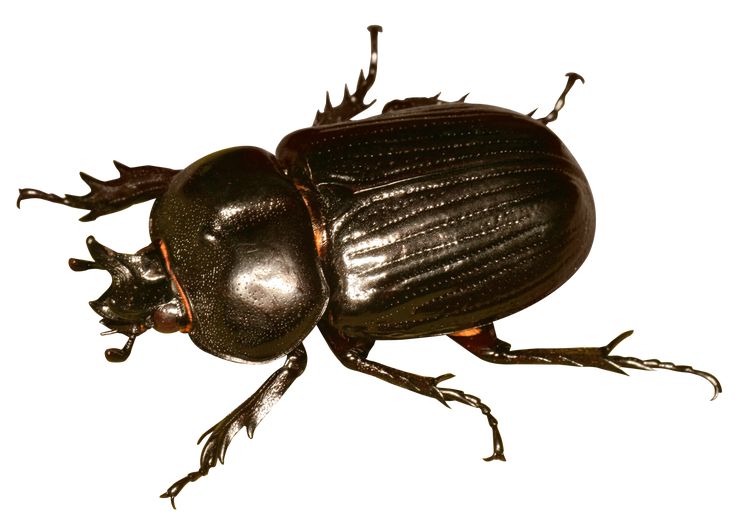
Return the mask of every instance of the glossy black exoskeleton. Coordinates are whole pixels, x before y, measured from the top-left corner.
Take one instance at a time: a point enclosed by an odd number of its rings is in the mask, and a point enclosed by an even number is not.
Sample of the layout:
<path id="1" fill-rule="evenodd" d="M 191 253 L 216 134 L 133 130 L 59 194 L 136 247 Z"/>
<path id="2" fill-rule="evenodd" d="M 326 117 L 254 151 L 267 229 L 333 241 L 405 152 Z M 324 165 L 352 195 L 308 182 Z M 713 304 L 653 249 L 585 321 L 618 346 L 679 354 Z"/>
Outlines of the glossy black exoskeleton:
<path id="1" fill-rule="evenodd" d="M 173 500 L 185 485 L 203 476 L 222 459 L 233 436 L 244 427 L 250 437 L 259 422 L 306 366 L 303 338 L 317 325 L 336 356 L 345 366 L 445 403 L 455 401 L 480 409 L 492 427 L 494 448 L 487 460 L 505 459 L 496 420 L 478 397 L 439 384 L 452 376 L 427 377 L 405 372 L 367 359 L 375 340 L 446 335 L 483 360 L 504 364 L 557 364 L 595 367 L 621 373 L 623 368 L 646 369 L 659 368 L 701 375 L 720 393 L 720 384 L 712 374 L 671 363 L 610 355 L 612 349 L 632 332 L 625 332 L 603 347 L 515 350 L 495 336 L 494 321 L 524 309 L 554 291 L 573 275 L 590 252 L 596 216 L 591 192 L 580 166 L 547 124 L 555 119 L 578 75 L 572 73 L 552 112 L 540 120 L 502 108 L 426 97 L 389 102 L 378 117 L 349 121 L 371 105 L 363 101 L 376 76 L 378 26 L 369 26 L 372 54 L 367 77 L 361 71 L 356 90 L 335 107 L 328 98 L 323 112 L 318 112 L 313 126 L 285 136 L 274 155 L 255 147 L 237 147 L 210 154 L 181 171 L 152 166 L 130 168 L 116 162 L 120 178 L 103 182 L 81 173 L 91 190 L 86 196 L 60 196 L 23 188 L 18 199 L 38 198 L 88 210 L 85 221 L 155 198 L 150 220 L 151 244 L 133 255 L 116 253 L 91 238 L 86 241 L 94 261 L 70 259 L 73 270 L 104 269 L 112 274 L 112 285 L 92 306 L 109 329 L 129 337 L 124 347 L 106 350 L 109 361 L 125 361 L 136 337 L 148 329 L 186 332 L 202 350 L 235 362 L 260 362 L 286 355 L 286 362 L 250 398 L 205 433 L 200 468 L 174 483 L 162 496 Z"/>

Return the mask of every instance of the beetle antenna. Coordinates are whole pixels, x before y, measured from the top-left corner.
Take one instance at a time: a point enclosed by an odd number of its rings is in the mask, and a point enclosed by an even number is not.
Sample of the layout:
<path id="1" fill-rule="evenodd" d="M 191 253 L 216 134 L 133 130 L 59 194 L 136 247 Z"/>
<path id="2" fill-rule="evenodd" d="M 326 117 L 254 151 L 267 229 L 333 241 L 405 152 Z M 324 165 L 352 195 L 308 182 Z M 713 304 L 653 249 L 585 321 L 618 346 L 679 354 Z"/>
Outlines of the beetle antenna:
<path id="1" fill-rule="evenodd" d="M 546 117 L 536 119 L 545 124 L 547 124 L 557 119 L 559 111 L 564 107 L 566 94 L 567 95 L 576 81 L 579 80 L 583 83 L 585 82 L 584 78 L 578 74 L 572 72 L 565 74 L 568 78 L 566 86 L 559 97 L 553 109 Z"/>
<path id="2" fill-rule="evenodd" d="M 131 352 L 133 344 L 135 340 L 136 335 L 129 335 L 126 343 L 122 349 L 114 348 L 110 348 L 105 351 L 105 357 L 107 361 L 115 363 L 126 361 L 129 356 Z"/>

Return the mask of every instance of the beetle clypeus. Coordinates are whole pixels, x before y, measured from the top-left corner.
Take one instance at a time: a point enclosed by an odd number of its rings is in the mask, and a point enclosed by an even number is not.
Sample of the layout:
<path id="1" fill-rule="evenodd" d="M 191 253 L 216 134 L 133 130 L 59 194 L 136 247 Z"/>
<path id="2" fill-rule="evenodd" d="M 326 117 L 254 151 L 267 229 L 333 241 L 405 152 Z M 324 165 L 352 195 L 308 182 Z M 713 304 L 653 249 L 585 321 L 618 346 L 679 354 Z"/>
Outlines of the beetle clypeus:
<path id="1" fill-rule="evenodd" d="M 251 437 L 258 423 L 306 367 L 306 353 L 301 341 L 317 325 L 332 351 L 345 366 L 445 403 L 454 401 L 480 409 L 492 428 L 493 452 L 486 460 L 504 460 L 503 445 L 494 416 L 480 398 L 439 384 L 453 376 L 428 377 L 402 371 L 367 359 L 375 340 L 446 335 L 482 360 L 503 364 L 555 364 L 595 367 L 623 374 L 622 368 L 671 370 L 704 376 L 720 392 L 719 380 L 708 373 L 672 363 L 611 355 L 612 349 L 632 332 L 624 332 L 604 347 L 516 349 L 496 337 L 493 321 L 520 311 L 553 292 L 574 274 L 589 252 L 594 235 L 595 215 L 591 191 L 579 165 L 547 124 L 554 121 L 578 75 L 572 73 L 551 114 L 538 119 L 494 106 L 442 101 L 437 97 L 397 100 L 386 104 L 381 115 L 359 121 L 350 120 L 369 107 L 364 98 L 376 79 L 378 26 L 370 26 L 371 56 L 367 77 L 361 71 L 354 94 L 346 90 L 342 102 L 334 107 L 327 96 L 324 112 L 317 112 L 313 126 L 285 136 L 274 155 L 255 147 L 237 147 L 210 154 L 181 171 L 152 166 L 131 167 L 115 162 L 120 178 L 103 182 L 81 172 L 91 191 L 83 196 L 59 196 L 32 189 L 21 189 L 18 200 L 36 198 L 90 211 L 80 220 L 87 221 L 154 198 L 151 216 L 151 244 L 133 254 L 116 253 L 90 237 L 86 241 L 93 261 L 70 259 L 72 270 L 104 269 L 112 275 L 112 286 L 91 305 L 111 331 L 128 336 L 123 349 L 109 348 L 104 354 L 112 363 L 127 360 L 136 337 L 151 328 L 164 332 L 185 331 L 202 350 L 235 362 L 262 362 L 286 355 L 286 361 L 251 397 L 205 433 L 200 468 L 174 483 L 162 496 L 173 501 L 185 485 L 203 476 L 220 461 L 234 435 L 243 427 Z"/>

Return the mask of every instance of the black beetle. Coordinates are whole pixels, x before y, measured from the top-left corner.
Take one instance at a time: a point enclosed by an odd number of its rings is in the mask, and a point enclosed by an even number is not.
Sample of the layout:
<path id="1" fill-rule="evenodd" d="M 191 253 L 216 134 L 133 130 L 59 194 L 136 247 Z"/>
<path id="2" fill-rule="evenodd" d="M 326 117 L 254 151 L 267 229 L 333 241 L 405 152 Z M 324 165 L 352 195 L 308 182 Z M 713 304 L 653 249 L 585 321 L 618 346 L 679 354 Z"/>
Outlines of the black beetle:
<path id="1" fill-rule="evenodd" d="M 147 165 L 131 168 L 115 162 L 121 177 L 105 182 L 80 174 L 92 190 L 84 196 L 60 196 L 22 188 L 17 202 L 34 197 L 88 210 L 84 222 L 155 198 L 150 220 L 151 244 L 133 254 L 116 253 L 89 236 L 87 245 L 94 261 L 70 259 L 73 270 L 105 269 L 113 276 L 110 288 L 91 305 L 107 328 L 128 337 L 125 347 L 104 352 L 111 362 L 125 361 L 136 337 L 148 329 L 186 332 L 202 350 L 235 362 L 261 362 L 285 355 L 287 361 L 250 398 L 205 433 L 200 468 L 176 482 L 161 496 L 173 500 L 186 484 L 199 479 L 222 459 L 232 438 L 243 427 L 250 437 L 260 421 L 306 366 L 306 354 L 301 341 L 317 325 L 336 356 L 346 366 L 442 402 L 455 401 L 480 409 L 492 428 L 494 448 L 487 460 L 505 460 L 496 419 L 478 397 L 439 384 L 453 375 L 427 377 L 405 372 L 367 359 L 375 340 L 446 335 L 483 360 L 504 364 L 557 364 L 595 367 L 621 373 L 623 368 L 672 370 L 704 376 L 721 393 L 721 383 L 709 373 L 662 361 L 610 355 L 612 349 L 632 332 L 625 332 L 603 347 L 515 349 L 495 336 L 493 322 L 525 308 L 553 292 L 574 274 L 587 256 L 594 238 L 595 214 L 591 190 L 576 160 L 546 124 L 555 120 L 573 84 L 582 77 L 572 73 L 552 112 L 541 119 L 492 106 L 438 100 L 438 96 L 388 102 L 381 115 L 355 122 L 349 120 L 369 107 L 364 97 L 376 79 L 378 26 L 370 26 L 371 58 L 367 77 L 361 71 L 354 94 L 345 89 L 343 101 L 334 107 L 328 98 L 323 112 L 317 112 L 313 126 L 285 136 L 274 155 L 255 147 L 237 147 L 210 154 L 181 171 Z"/>

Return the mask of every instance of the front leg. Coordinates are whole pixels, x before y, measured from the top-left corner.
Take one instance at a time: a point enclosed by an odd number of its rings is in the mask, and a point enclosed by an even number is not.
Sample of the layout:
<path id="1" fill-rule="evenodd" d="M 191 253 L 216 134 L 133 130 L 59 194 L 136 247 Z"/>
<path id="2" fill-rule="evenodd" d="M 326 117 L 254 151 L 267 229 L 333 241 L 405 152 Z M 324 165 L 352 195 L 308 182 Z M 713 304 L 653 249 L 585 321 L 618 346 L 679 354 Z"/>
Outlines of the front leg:
<path id="1" fill-rule="evenodd" d="M 83 172 L 80 173 L 81 178 L 90 188 L 90 192 L 83 196 L 69 195 L 60 196 L 29 188 L 20 189 L 17 204 L 19 208 L 21 201 L 34 198 L 65 205 L 71 207 L 90 210 L 79 220 L 84 221 L 90 221 L 104 215 L 122 210 L 134 204 L 157 198 L 165 192 L 174 176 L 181 171 L 155 166 L 147 166 L 129 167 L 116 161 L 114 163 L 120 174 L 119 178 L 108 181 L 101 181 Z"/>
<path id="2" fill-rule="evenodd" d="M 341 334 L 324 319 L 319 325 L 320 330 L 332 351 L 344 366 L 350 369 L 373 376 L 400 387 L 437 400 L 446 406 L 448 401 L 455 401 L 479 409 L 486 418 L 492 430 L 493 440 L 493 453 L 484 460 L 505 460 L 503 445 L 498 427 L 498 423 L 488 407 L 477 397 L 466 393 L 461 390 L 437 386 L 441 382 L 453 377 L 453 374 L 444 374 L 437 377 L 428 377 L 407 372 L 367 359 L 368 353 L 374 344 L 374 340 L 365 338 L 347 337 Z"/>
<path id="3" fill-rule="evenodd" d="M 181 491 L 185 485 L 207 475 L 209 470 L 215 466 L 218 461 L 223 464 L 226 451 L 232 439 L 244 427 L 248 436 L 252 438 L 256 427 L 276 402 L 280 399 L 296 378 L 302 374 L 306 366 L 307 358 L 304 346 L 300 344 L 288 354 L 284 366 L 273 373 L 255 393 L 218 423 L 203 434 L 197 443 L 206 438 L 200 457 L 200 468 L 196 471 L 190 473 L 170 486 L 160 497 L 169 498 L 174 509 L 175 507 L 175 498 Z"/>

